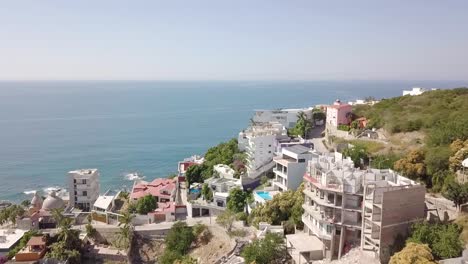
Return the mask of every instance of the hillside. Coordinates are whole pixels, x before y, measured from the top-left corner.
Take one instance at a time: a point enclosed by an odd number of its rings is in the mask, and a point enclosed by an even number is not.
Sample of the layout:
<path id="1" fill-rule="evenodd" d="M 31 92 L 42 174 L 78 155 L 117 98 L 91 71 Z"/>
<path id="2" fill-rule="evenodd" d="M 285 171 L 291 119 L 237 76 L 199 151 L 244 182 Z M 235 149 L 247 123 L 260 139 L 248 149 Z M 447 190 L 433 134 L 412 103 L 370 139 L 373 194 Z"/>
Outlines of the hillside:
<path id="1" fill-rule="evenodd" d="M 468 88 L 455 88 L 457 89 L 429 91 L 419 96 L 404 96 L 388 99 L 384 99 L 380 102 L 372 106 L 362 105 L 356 106 L 352 111 L 359 117 L 363 116 L 369 119 L 369 127 L 382 128 L 391 133 L 421 131 L 426 134 L 426 144 L 433 146 L 438 146 L 450 144 L 454 140 L 458 138 L 463 140 L 468 138 Z"/>

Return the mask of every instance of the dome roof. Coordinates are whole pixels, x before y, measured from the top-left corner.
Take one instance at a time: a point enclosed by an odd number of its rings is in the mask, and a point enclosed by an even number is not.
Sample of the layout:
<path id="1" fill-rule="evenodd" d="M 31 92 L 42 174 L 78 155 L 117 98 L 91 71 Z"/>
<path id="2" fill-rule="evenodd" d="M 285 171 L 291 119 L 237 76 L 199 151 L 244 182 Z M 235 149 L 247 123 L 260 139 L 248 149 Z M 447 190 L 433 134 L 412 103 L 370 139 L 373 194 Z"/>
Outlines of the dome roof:
<path id="1" fill-rule="evenodd" d="M 43 203 L 43 199 L 39 196 L 37 192 L 35 192 L 30 204 L 31 204 L 31 207 L 39 209 L 42 207 Z"/>
<path id="2" fill-rule="evenodd" d="M 51 191 L 48 196 L 44 201 L 42 205 L 42 209 L 45 210 L 49 211 L 53 209 L 57 209 L 66 207 L 64 202 L 61 198 L 57 197 L 55 191 Z"/>

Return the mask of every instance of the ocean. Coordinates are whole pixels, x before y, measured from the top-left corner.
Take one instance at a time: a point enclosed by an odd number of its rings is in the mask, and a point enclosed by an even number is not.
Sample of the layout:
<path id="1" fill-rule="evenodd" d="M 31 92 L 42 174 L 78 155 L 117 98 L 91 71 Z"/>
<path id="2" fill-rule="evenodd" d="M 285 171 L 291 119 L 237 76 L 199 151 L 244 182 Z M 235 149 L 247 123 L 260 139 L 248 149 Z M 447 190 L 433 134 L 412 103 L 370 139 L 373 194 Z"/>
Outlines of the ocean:
<path id="1" fill-rule="evenodd" d="M 67 171 L 81 168 L 98 168 L 101 173 L 101 193 L 109 189 L 131 188 L 132 182 L 125 176 L 129 173 L 137 172 L 148 180 L 176 173 L 178 161 L 195 154 L 202 154 L 210 147 L 237 136 L 238 132 L 247 126 L 254 109 L 288 108 L 305 107 L 333 102 L 336 98 L 346 101 L 367 97 L 385 98 L 401 95 L 402 90 L 417 86 L 447 88 L 466 86 L 468 82 L 458 81 L 33 81 L 15 82 L 1 81 L 0 89 L 0 198 L 15 201 L 30 199 L 32 191 L 45 191 L 49 188 L 66 188 Z"/>

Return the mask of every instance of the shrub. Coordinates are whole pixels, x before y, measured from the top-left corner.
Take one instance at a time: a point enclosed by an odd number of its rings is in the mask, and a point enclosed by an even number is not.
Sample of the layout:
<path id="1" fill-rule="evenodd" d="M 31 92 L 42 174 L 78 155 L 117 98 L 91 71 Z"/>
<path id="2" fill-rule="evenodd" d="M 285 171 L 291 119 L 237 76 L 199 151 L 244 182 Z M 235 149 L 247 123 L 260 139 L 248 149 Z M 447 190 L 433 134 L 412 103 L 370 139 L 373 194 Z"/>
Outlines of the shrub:
<path id="1" fill-rule="evenodd" d="M 150 195 L 146 195 L 145 197 L 141 198 L 137 201 L 136 208 L 137 213 L 142 214 L 146 214 L 153 211 L 157 208 L 157 204 L 156 199 L 154 196 Z"/>

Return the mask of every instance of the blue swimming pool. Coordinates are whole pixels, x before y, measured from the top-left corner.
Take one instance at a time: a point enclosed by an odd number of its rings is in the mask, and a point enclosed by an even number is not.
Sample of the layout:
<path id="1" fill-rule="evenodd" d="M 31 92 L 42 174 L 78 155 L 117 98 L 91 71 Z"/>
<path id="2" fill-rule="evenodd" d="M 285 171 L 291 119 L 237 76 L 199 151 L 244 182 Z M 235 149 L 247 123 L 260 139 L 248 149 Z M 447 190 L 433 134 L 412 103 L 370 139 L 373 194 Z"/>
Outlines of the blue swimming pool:
<path id="1" fill-rule="evenodd" d="M 200 193 L 200 190 L 198 189 L 190 189 L 190 193 L 192 194 L 196 194 Z"/>
<path id="2" fill-rule="evenodd" d="M 271 200 L 272 198 L 269 192 L 263 191 L 258 191 L 256 192 L 257 194 L 258 195 L 265 200 Z"/>

